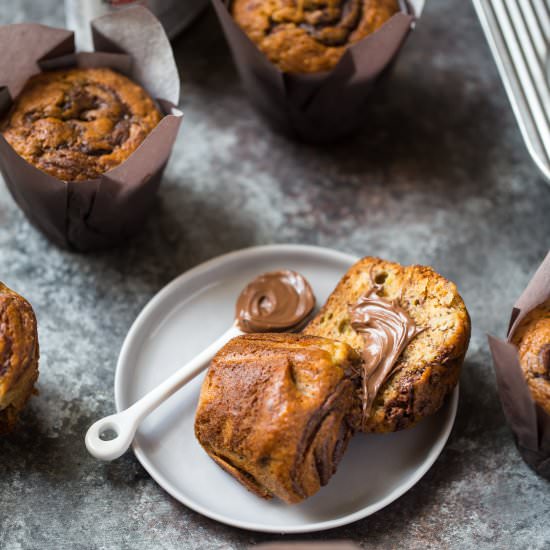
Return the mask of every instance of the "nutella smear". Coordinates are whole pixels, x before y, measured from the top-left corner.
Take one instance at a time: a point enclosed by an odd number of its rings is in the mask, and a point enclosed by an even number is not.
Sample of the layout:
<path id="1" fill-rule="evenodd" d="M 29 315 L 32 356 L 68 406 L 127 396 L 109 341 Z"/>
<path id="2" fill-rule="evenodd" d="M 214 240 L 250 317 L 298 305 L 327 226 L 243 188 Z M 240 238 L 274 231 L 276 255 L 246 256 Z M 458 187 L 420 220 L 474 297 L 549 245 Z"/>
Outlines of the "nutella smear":
<path id="1" fill-rule="evenodd" d="M 407 313 L 395 303 L 379 296 L 376 288 L 360 298 L 356 304 L 350 307 L 350 318 L 352 328 L 357 332 L 361 333 L 365 341 L 365 346 L 363 352 L 363 422 L 367 420 L 374 400 L 380 388 L 384 382 L 395 370 L 395 364 L 400 355 L 413 338 L 421 332 Z"/>
<path id="2" fill-rule="evenodd" d="M 281 270 L 261 275 L 248 284 L 239 297 L 236 304 L 236 321 L 240 330 L 247 333 L 258 332 L 279 332 L 297 330 L 302 326 L 314 309 L 315 299 L 312 289 L 306 279 L 299 273 L 288 270 Z"/>

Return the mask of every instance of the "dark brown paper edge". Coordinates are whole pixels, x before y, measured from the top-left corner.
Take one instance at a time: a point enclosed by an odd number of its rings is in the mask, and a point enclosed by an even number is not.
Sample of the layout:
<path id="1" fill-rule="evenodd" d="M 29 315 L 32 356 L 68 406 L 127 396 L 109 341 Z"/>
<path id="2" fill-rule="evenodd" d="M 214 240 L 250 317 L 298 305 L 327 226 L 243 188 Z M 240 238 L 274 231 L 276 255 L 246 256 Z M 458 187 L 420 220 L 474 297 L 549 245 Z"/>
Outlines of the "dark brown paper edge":
<path id="1" fill-rule="evenodd" d="M 401 12 L 389 19 L 381 28 L 347 49 L 334 69 L 327 73 L 300 75 L 283 73 L 260 51 L 233 19 L 223 0 L 211 0 L 232 52 L 233 58 L 252 103 L 276 128 L 306 139 L 328 141 L 347 133 L 346 126 L 358 126 L 357 111 L 365 102 L 372 85 L 391 64 L 399 52 L 417 17 Z"/>
<path id="2" fill-rule="evenodd" d="M 550 298 L 550 250 L 545 258 L 534 274 L 526 288 L 515 303 L 509 330 L 508 333 L 508 340 L 511 340 L 515 331 L 525 316 L 536 307 Z"/>
<path id="3" fill-rule="evenodd" d="M 525 316 L 536 307 L 550 298 L 550 252 L 549 252 L 516 303 L 512 311 L 509 328 L 506 341 L 488 336 L 496 376 L 499 395 L 506 419 L 515 435 L 518 448 L 525 461 L 541 476 L 550 479 L 550 416 L 534 401 L 520 365 L 517 348 L 511 341 L 515 331 Z"/>

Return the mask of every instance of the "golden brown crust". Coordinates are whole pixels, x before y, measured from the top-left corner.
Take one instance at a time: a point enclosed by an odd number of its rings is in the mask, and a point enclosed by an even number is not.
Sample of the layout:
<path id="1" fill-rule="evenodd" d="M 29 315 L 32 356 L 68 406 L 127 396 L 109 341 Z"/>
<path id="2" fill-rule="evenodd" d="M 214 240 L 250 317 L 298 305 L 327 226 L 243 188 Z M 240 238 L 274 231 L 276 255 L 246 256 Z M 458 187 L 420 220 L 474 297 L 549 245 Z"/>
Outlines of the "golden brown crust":
<path id="1" fill-rule="evenodd" d="M 249 37 L 269 59 L 283 71 L 291 73 L 311 73 L 331 70 L 337 63 L 347 48 L 375 31 L 393 15 L 399 11 L 398 0 L 234 0 L 231 4 L 232 16 Z"/>
<path id="2" fill-rule="evenodd" d="M 7 116 L 0 124 L 0 128 L 5 138 L 20 156 L 41 170 L 64 181 L 80 181 L 95 178 L 123 162 L 140 144 L 161 119 L 161 115 L 150 98 L 142 88 L 124 76 L 106 68 L 76 68 L 67 70 L 46 72 L 34 76 L 29 79 Z"/>
<path id="3" fill-rule="evenodd" d="M 203 384 L 195 421 L 195 432 L 198 440 L 208 454 L 222 467 L 258 496 L 265 498 L 277 497 L 288 503 L 299 502 L 317 492 L 331 477 L 359 420 L 358 379 L 357 373 L 359 358 L 351 348 L 345 344 L 316 337 L 281 333 L 275 334 L 250 334 L 232 339 L 214 358 Z"/>
<path id="4" fill-rule="evenodd" d="M 364 346 L 363 337 L 350 326 L 349 307 L 357 302 L 358 298 L 373 289 L 373 279 L 382 286 L 381 296 L 398 302 L 422 331 L 405 349 L 397 361 L 395 370 L 381 387 L 364 430 L 374 432 L 390 432 L 410 427 L 423 418 L 436 412 L 442 405 L 445 397 L 457 384 L 470 336 L 470 319 L 463 301 L 454 285 L 429 267 L 415 265 L 405 267 L 398 264 L 367 256 L 355 264 L 344 276 L 319 313 L 304 330 L 305 334 L 315 335 L 342 340 L 361 353 Z"/>
<path id="5" fill-rule="evenodd" d="M 39 352 L 36 319 L 31 306 L 24 298 L 0 283 L 0 436 L 13 430 L 16 424 L 18 416 L 33 392 L 34 383 L 38 377 L 38 364 Z"/>
<path id="6" fill-rule="evenodd" d="M 512 341 L 517 347 L 521 366 L 533 398 L 543 410 L 550 415 L 550 299 L 530 312 L 522 321 L 514 333 Z"/>

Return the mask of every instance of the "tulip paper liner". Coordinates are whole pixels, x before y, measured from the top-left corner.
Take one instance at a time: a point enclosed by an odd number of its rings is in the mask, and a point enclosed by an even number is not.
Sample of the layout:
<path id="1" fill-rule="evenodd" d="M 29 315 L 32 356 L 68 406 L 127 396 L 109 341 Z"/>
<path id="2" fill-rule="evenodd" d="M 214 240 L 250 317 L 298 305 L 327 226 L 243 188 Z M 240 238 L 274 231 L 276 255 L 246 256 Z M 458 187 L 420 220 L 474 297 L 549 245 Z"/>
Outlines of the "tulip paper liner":
<path id="1" fill-rule="evenodd" d="M 269 542 L 251 546 L 248 547 L 249 550 L 360 550 L 360 547 L 353 542 L 348 540 L 331 540 L 327 541 L 299 542 Z"/>
<path id="2" fill-rule="evenodd" d="M 500 399 L 508 423 L 514 433 L 517 446 L 524 460 L 541 476 L 550 479 L 550 416 L 534 401 L 520 365 L 517 347 L 511 343 L 514 333 L 525 316 L 536 307 L 550 298 L 550 251 L 516 304 L 512 312 L 506 341 L 489 336 L 489 343 L 492 354 Z"/>
<path id="3" fill-rule="evenodd" d="M 94 179 L 75 182 L 65 182 L 41 171 L 19 156 L 0 133 L 0 168 L 10 192 L 30 221 L 55 243 L 63 247 L 82 251 L 113 246 L 125 240 L 141 227 L 152 204 L 182 120 L 182 114 L 176 107 L 179 100 L 179 78 L 171 46 L 159 21 L 144 7 L 135 7 L 95 19 L 91 24 L 95 52 L 75 53 L 73 32 L 36 24 L 16 24 L 0 27 L 0 117 L 4 116 L 30 76 L 44 70 L 74 67 L 110 67 L 124 74 L 143 87 L 153 97 L 164 116 L 139 146 L 123 163 Z"/>
<path id="4" fill-rule="evenodd" d="M 412 0 L 402 3 L 402 11 L 394 15 L 377 30 L 348 48 L 334 69 L 329 72 L 306 74 L 292 74 L 283 72 L 272 63 L 247 36 L 234 20 L 229 11 L 230 0 L 211 0 L 216 12 L 231 50 L 245 89 L 253 105 L 265 116 L 275 129 L 306 141 L 317 142 L 328 142 L 345 136 L 365 124 L 360 115 L 372 85 L 390 65 L 395 58 L 416 20 L 420 17 L 425 0 Z"/>

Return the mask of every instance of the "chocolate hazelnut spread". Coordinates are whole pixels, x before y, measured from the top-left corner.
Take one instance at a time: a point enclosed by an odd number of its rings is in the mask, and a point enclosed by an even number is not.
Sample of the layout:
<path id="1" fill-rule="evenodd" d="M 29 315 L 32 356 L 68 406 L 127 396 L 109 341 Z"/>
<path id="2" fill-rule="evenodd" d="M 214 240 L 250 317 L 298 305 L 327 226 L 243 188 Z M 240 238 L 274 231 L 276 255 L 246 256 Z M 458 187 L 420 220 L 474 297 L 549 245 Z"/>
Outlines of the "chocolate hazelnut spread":
<path id="1" fill-rule="evenodd" d="M 395 363 L 405 348 L 421 331 L 407 313 L 396 303 L 379 296 L 376 288 L 360 298 L 356 304 L 350 307 L 351 326 L 357 332 L 361 333 L 365 341 L 365 346 L 363 352 L 363 421 L 367 420 L 374 400 L 381 386 L 395 370 Z"/>
<path id="2" fill-rule="evenodd" d="M 258 332 L 279 332 L 297 330 L 302 326 L 314 309 L 315 303 L 315 297 L 307 280 L 299 273 L 287 270 L 266 273 L 259 276 L 246 286 L 238 298 L 236 305 L 236 321 L 240 330 L 247 333 Z"/>

